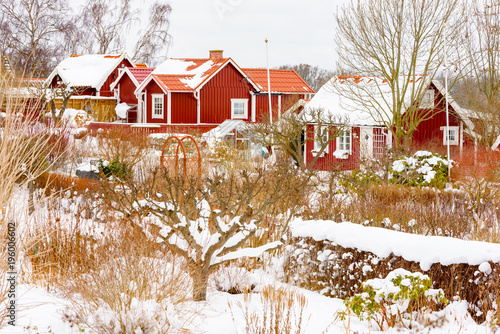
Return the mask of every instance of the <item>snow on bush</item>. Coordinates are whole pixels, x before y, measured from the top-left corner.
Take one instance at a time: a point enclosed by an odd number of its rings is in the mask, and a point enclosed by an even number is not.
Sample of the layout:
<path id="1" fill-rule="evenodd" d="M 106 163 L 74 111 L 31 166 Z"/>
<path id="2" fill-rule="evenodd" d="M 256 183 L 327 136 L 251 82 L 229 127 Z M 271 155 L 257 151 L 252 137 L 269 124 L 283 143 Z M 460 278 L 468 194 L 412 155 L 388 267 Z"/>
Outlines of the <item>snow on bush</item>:
<path id="1" fill-rule="evenodd" d="M 258 284 L 258 279 L 247 270 L 245 268 L 234 265 L 230 265 L 223 267 L 219 268 L 216 272 L 213 273 L 213 284 L 218 291 L 227 292 L 233 294 L 238 294 L 243 293 L 247 291 L 252 291 Z"/>
<path id="2" fill-rule="evenodd" d="M 101 301 L 97 310 L 87 318 L 86 323 L 90 328 L 96 328 L 103 333 L 125 333 L 144 334 L 163 333 L 167 332 L 173 327 L 171 323 L 174 318 L 173 306 L 164 300 L 161 304 L 153 300 L 139 300 L 133 297 L 128 305 L 122 301 L 120 311 L 114 310 L 106 303 Z"/>
<path id="3" fill-rule="evenodd" d="M 418 151 L 411 157 L 404 157 L 394 161 L 390 170 L 390 182 L 412 186 L 433 186 L 443 188 L 446 186 L 448 171 L 448 160 L 444 157 L 442 157 L 437 154 L 425 151 Z"/>
<path id="4" fill-rule="evenodd" d="M 448 304 L 442 289 L 431 289 L 432 282 L 428 276 L 420 273 L 412 273 L 403 269 L 396 269 L 389 273 L 385 279 L 373 279 L 365 281 L 362 286 L 363 292 L 355 295 L 343 301 L 347 309 L 338 314 L 343 321 L 348 315 L 353 314 L 357 316 L 360 320 L 374 320 L 382 331 L 388 327 L 394 327 L 398 326 L 407 327 L 411 326 L 412 321 L 422 317 L 424 313 L 428 313 L 435 310 L 439 304 Z"/>

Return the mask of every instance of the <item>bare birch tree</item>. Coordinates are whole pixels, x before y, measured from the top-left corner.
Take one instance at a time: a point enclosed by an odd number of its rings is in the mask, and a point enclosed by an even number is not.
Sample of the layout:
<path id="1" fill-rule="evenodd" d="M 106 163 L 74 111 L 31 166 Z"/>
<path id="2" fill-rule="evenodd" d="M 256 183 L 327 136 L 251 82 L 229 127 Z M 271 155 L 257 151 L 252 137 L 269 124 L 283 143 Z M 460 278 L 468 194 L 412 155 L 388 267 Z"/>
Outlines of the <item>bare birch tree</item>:
<path id="1" fill-rule="evenodd" d="M 82 24 L 79 34 L 82 34 L 83 47 L 87 53 L 97 53 L 101 54 L 110 53 L 117 53 L 122 51 L 124 47 L 124 35 L 131 25 L 137 18 L 138 10 L 132 10 L 130 0 L 111 1 L 105 0 L 88 0 L 81 10 Z"/>
<path id="2" fill-rule="evenodd" d="M 463 79 L 459 83 L 455 91 L 457 99 L 460 103 L 468 108 L 472 117 L 476 119 L 475 126 L 475 132 L 479 134 L 480 144 L 490 147 L 500 134 L 500 0 L 479 0 L 466 3 L 467 24 L 462 27 L 462 31 L 457 37 L 453 54 L 451 68 L 458 71 Z"/>
<path id="3" fill-rule="evenodd" d="M 1 1 L 0 6 L 0 32 L 1 36 L 0 45 L 1 55 L 9 57 L 12 65 L 21 75 L 40 77 L 47 75 L 51 70 L 51 60 L 55 57 L 61 56 L 64 50 L 60 41 L 64 31 L 70 28 L 72 24 L 69 18 L 70 11 L 66 2 L 59 0 L 14 0 L 10 1 Z"/>
<path id="4" fill-rule="evenodd" d="M 134 47 L 135 52 L 132 59 L 151 64 L 159 63 L 166 59 L 169 46 L 171 42 L 171 37 L 168 32 L 169 26 L 169 17 L 172 9 L 170 5 L 166 3 L 156 2 L 151 7 L 149 14 L 149 24 L 146 28 L 139 31 L 139 39 Z"/>
<path id="5" fill-rule="evenodd" d="M 149 19 L 146 25 L 140 26 L 142 10 L 138 8 L 133 8 L 131 0 L 88 0 L 81 10 L 81 18 L 78 29 L 76 32 L 82 44 L 80 48 L 86 53 L 121 53 L 128 49 L 132 49 L 132 61 L 153 62 L 159 57 L 166 56 L 170 42 L 170 36 L 168 32 L 171 7 L 167 2 L 157 1 L 149 8 Z M 134 34 L 134 39 L 129 36 L 132 29 L 139 29 Z M 135 45 L 129 45 L 132 40 Z"/>
<path id="6" fill-rule="evenodd" d="M 459 0 L 370 0 L 368 1 L 354 1 L 340 9 L 336 16 L 337 30 L 336 40 L 339 58 L 338 68 L 343 68 L 358 75 L 379 78 L 368 85 L 358 85 L 352 80 L 347 80 L 340 93 L 350 99 L 356 101 L 360 109 L 368 110 L 392 132 L 396 145 L 409 144 L 414 131 L 421 122 L 432 117 L 432 109 L 420 109 L 418 105 L 409 101 L 419 101 L 424 95 L 429 81 L 433 79 L 440 70 L 444 60 L 443 50 L 446 36 L 450 39 L 459 28 Z M 379 98 L 386 85 L 390 90 L 387 98 Z"/>

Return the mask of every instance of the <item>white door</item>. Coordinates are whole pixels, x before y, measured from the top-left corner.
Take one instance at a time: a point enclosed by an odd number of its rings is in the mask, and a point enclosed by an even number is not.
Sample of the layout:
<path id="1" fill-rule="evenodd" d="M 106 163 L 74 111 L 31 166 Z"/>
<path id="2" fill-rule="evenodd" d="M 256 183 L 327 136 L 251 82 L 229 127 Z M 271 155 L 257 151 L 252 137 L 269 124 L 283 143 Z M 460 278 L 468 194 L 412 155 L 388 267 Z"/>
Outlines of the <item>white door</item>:
<path id="1" fill-rule="evenodd" d="M 371 127 L 360 127 L 360 155 L 361 159 L 366 160 L 373 159 L 373 128 Z"/>

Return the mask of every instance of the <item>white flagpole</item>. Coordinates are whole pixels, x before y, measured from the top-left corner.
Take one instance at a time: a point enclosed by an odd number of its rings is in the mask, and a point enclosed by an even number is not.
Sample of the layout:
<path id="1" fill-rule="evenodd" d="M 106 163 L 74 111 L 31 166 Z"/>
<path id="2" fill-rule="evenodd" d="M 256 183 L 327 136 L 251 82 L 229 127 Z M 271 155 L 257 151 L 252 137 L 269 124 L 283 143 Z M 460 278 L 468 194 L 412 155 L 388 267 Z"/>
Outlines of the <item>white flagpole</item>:
<path id="1" fill-rule="evenodd" d="M 268 55 L 268 40 L 266 37 L 265 41 L 266 45 L 266 56 L 267 72 L 268 90 L 269 108 L 270 123 L 274 122 L 273 121 L 272 111 L 271 96 L 270 76 L 269 66 Z"/>
<path id="2" fill-rule="evenodd" d="M 448 182 L 451 182 L 451 173 L 450 168 L 451 170 L 450 153 L 450 139 L 449 118 L 448 95 L 448 72 L 447 49 L 447 41 L 446 28 L 446 24 L 444 24 L 444 48 L 445 78 L 445 97 L 446 119 L 446 131 L 445 136 L 447 148 L 448 171 Z"/>

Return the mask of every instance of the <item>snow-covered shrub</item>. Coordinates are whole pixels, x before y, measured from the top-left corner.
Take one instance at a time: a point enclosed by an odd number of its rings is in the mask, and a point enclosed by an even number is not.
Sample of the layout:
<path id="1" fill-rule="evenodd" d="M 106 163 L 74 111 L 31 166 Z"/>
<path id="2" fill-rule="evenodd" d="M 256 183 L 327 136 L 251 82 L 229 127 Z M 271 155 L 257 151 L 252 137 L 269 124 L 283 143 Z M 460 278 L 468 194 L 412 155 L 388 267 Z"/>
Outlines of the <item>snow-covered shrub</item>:
<path id="1" fill-rule="evenodd" d="M 437 154 L 425 151 L 418 151 L 411 157 L 404 157 L 394 161 L 390 169 L 390 173 L 389 181 L 392 183 L 402 184 L 412 186 L 429 186 L 442 188 L 446 187 L 448 171 L 448 160 L 444 157 L 442 157 Z"/>
<path id="2" fill-rule="evenodd" d="M 394 327 L 398 326 L 407 327 L 411 326 L 411 321 L 419 318 L 413 313 L 420 314 L 435 311 L 438 305 L 446 305 L 447 301 L 441 289 L 431 289 L 432 282 L 428 276 L 420 273 L 412 273 L 403 269 L 396 269 L 388 274 L 386 278 L 382 279 L 373 279 L 365 281 L 362 285 L 363 292 L 355 295 L 343 301 L 348 310 L 338 313 L 343 321 L 348 315 L 353 314 L 357 316 L 360 320 L 374 320 L 380 328 L 381 331 L 388 327 Z"/>
<path id="3" fill-rule="evenodd" d="M 72 323 L 85 326 L 94 330 L 99 333 L 113 334 L 118 333 L 177 333 L 189 324 L 193 312 L 184 305 L 189 299 L 189 294 L 186 289 L 189 279 L 182 266 L 173 262 L 160 260 L 153 258 L 141 258 L 143 253 L 137 258 L 129 253 L 126 257 L 110 259 L 97 268 L 67 284 L 68 297 L 72 300 L 72 306 L 67 312 L 67 320 Z"/>
<path id="4" fill-rule="evenodd" d="M 358 194 L 360 188 L 365 188 L 374 185 L 378 185 L 382 183 L 382 178 L 374 173 L 364 170 L 359 169 L 355 169 L 349 173 L 344 176 L 340 181 L 340 185 L 341 185 L 350 190 Z"/>
<path id="5" fill-rule="evenodd" d="M 245 292 L 243 302 L 229 303 L 237 332 L 243 334 L 298 334 L 307 333 L 306 328 L 307 320 L 304 316 L 304 311 L 307 305 L 307 301 L 305 297 L 294 288 L 283 286 L 278 287 L 269 285 L 263 287 L 260 293 L 260 299 L 262 306 L 262 310 L 254 309 L 253 310 L 251 300 L 254 295 L 250 292 Z M 236 323 L 234 315 L 237 311 L 243 313 L 244 324 Z"/>
<path id="6" fill-rule="evenodd" d="M 258 281 L 249 271 L 242 267 L 231 264 L 231 265 L 221 267 L 216 271 L 212 275 L 212 281 L 215 288 L 219 291 L 227 292 L 231 294 L 239 294 L 243 293 L 247 291 L 251 291 L 258 285 Z"/>
<path id="7" fill-rule="evenodd" d="M 174 308 L 165 302 L 159 303 L 154 300 L 141 301 L 133 297 L 129 305 L 123 305 L 120 311 L 113 309 L 105 301 L 99 301 L 99 306 L 95 312 L 87 317 L 86 322 L 90 328 L 98 329 L 102 333 L 123 333 L 146 334 L 151 334 L 168 333 L 171 326 L 170 324 L 172 311 L 169 312 L 169 308 Z"/>

